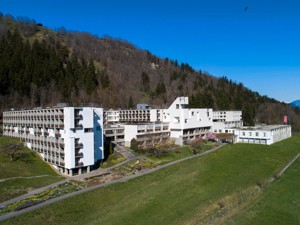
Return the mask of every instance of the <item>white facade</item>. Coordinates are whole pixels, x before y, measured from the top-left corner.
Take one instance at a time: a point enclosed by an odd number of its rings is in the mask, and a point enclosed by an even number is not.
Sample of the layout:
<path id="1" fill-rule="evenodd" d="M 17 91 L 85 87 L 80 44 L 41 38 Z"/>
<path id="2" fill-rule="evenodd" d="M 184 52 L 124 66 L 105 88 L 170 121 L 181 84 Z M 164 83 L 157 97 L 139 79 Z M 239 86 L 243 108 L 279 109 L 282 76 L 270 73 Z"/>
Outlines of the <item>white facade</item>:
<path id="1" fill-rule="evenodd" d="M 139 126 L 150 126 L 160 124 L 168 124 L 170 134 L 169 137 L 174 140 L 176 144 L 182 145 L 186 141 L 192 139 L 201 137 L 210 132 L 212 127 L 213 115 L 212 109 L 188 109 L 188 97 L 178 97 L 171 105 L 168 109 L 148 109 L 126 110 L 120 110 L 114 111 L 110 110 L 106 112 L 106 120 L 107 124 L 116 123 L 134 123 L 131 125 L 121 125 L 125 127 L 125 145 L 128 146 L 131 139 L 137 137 L 137 131 Z M 152 137 L 150 134 L 146 136 L 150 139 Z M 145 141 L 143 144 L 148 145 Z M 107 131 L 110 133 L 114 131 Z"/>
<path id="2" fill-rule="evenodd" d="M 216 133 L 230 133 L 230 129 L 228 128 L 238 128 L 243 126 L 242 115 L 242 111 L 214 111 L 213 114 L 213 132 Z"/>
<path id="3" fill-rule="evenodd" d="M 163 111 L 163 122 L 168 122 L 170 125 L 170 137 L 174 140 L 176 144 L 182 145 L 185 141 L 190 140 L 196 138 L 203 137 L 210 132 L 213 124 L 213 119 L 212 121 L 213 113 L 213 109 L 192 108 L 188 108 L 188 97 L 178 97 L 171 105 L 168 109 Z"/>
<path id="4" fill-rule="evenodd" d="M 17 111 L 9 111 L 3 113 L 3 124 L 4 136 L 16 137 L 24 141 L 28 147 L 36 151 L 42 156 L 44 160 L 59 168 L 61 172 L 71 175 L 85 171 L 89 171 L 91 167 L 101 160 L 104 156 L 103 147 L 103 136 L 102 132 L 103 124 L 103 111 L 101 108 L 81 107 L 65 107 L 61 108 L 53 108 Z"/>
<path id="5" fill-rule="evenodd" d="M 107 110 L 109 111 L 105 111 L 104 116 L 105 114 L 105 119 L 106 121 L 111 123 L 115 123 L 120 121 L 119 110 Z"/>
<path id="6" fill-rule="evenodd" d="M 115 125 L 106 125 L 104 129 L 104 133 L 106 140 L 110 142 L 113 141 L 117 143 L 118 144 L 123 146 L 125 141 L 125 127 L 123 125 L 117 124 Z"/>
<path id="7" fill-rule="evenodd" d="M 128 124 L 124 125 L 125 131 L 125 145 L 126 147 L 130 147 L 131 141 L 133 138 L 137 140 L 139 146 L 144 147 L 152 147 L 156 144 L 170 139 L 170 135 L 169 124 L 167 123 L 161 123 L 157 124 L 153 123 L 154 124 L 138 124 L 140 125 L 132 124 L 128 125 Z"/>
<path id="8" fill-rule="evenodd" d="M 291 126 L 289 125 L 268 125 L 266 126 L 255 127 L 251 128 L 235 129 L 233 131 L 236 136 L 236 141 L 242 143 L 263 144 L 270 145 L 277 142 L 288 138 L 292 136 Z"/>

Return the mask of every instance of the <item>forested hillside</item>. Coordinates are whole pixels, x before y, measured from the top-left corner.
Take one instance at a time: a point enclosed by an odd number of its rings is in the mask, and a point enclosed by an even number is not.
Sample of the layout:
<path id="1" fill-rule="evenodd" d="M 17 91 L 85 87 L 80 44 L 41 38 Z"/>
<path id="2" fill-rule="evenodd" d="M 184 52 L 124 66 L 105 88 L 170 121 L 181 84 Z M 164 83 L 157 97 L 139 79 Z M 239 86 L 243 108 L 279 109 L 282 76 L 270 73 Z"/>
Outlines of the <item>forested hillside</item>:
<path id="1" fill-rule="evenodd" d="M 190 96 L 190 107 L 211 107 L 215 109 L 242 109 L 245 125 L 252 125 L 257 122 L 262 123 L 282 123 L 283 115 L 288 115 L 294 129 L 300 130 L 300 114 L 298 110 L 292 108 L 288 105 L 251 91 L 242 84 L 233 82 L 225 77 L 217 78 L 203 71 L 196 71 L 186 63 L 179 63 L 175 60 L 159 58 L 148 51 L 140 49 L 128 42 L 107 37 L 99 38 L 88 33 L 72 32 L 63 29 L 51 30 L 32 20 L 25 18 L 14 19 L 10 16 L 0 14 L 0 106 L 2 111 L 12 108 L 25 108 L 53 106 L 60 102 L 66 102 L 72 105 L 85 105 L 90 104 L 106 108 L 132 108 L 136 103 L 146 102 L 156 107 L 166 107 L 178 96 Z"/>

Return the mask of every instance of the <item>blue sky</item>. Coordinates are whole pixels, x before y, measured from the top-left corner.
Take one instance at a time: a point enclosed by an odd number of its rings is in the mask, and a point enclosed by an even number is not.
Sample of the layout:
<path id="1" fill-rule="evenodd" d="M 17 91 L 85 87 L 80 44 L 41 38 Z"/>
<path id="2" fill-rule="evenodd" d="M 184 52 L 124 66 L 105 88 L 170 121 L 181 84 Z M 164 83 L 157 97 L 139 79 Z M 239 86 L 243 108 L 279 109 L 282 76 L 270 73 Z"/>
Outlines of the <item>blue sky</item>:
<path id="1" fill-rule="evenodd" d="M 207 72 L 218 77 L 225 76 L 237 82 L 241 82 L 247 87 L 264 95 L 275 98 L 281 101 L 289 102 L 300 98 L 300 0 L 294 0 L 174 0 L 128 0 L 124 1 L 118 0 L 45 0 L 41 1 L 33 0 L 22 1 L 18 0 L 0 0 L 0 11 L 5 14 L 10 14 L 15 17 L 26 16 L 50 28 L 64 27 L 68 30 L 84 31 L 101 36 L 106 35 L 126 40 L 161 57 L 166 57 L 190 64 L 193 68 Z"/>

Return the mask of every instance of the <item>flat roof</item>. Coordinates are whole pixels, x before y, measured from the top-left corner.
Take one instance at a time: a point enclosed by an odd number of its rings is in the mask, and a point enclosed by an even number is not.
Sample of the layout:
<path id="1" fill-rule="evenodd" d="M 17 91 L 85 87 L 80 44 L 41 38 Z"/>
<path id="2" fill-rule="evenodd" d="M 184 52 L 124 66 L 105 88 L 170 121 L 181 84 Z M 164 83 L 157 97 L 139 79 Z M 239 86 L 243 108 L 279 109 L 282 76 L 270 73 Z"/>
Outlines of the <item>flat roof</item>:
<path id="1" fill-rule="evenodd" d="M 244 127 L 240 130 L 264 130 L 269 131 L 280 128 L 286 127 L 290 127 L 290 125 L 256 125 L 258 126 L 250 127 Z"/>

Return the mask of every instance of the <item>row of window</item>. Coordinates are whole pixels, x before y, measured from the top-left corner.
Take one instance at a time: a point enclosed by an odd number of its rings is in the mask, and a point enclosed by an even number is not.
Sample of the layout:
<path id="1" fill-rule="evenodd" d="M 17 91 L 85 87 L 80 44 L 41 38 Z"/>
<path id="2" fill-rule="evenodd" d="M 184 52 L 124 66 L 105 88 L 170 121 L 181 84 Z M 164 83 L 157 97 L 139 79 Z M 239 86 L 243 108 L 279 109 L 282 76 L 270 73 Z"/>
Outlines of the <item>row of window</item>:
<path id="1" fill-rule="evenodd" d="M 255 132 L 255 137 L 256 136 L 257 137 L 259 137 L 259 132 Z M 251 132 L 251 131 L 247 134 L 250 136 L 252 136 L 252 133 L 254 133 L 254 132 Z M 246 136 L 246 132 L 242 132 L 242 136 Z M 266 137 L 266 132 L 264 132 L 263 135 L 263 137 Z"/>

